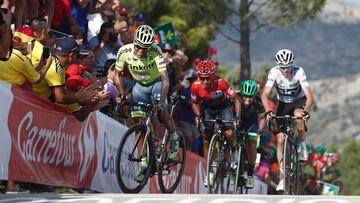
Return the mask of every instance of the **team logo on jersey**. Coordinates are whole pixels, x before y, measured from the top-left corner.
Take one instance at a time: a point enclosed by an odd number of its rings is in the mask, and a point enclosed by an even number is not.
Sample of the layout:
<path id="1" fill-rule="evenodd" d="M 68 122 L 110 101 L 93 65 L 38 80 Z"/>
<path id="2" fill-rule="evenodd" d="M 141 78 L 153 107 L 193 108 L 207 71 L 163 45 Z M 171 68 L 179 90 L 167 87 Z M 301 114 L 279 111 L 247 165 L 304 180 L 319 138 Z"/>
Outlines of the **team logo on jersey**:
<path id="1" fill-rule="evenodd" d="M 120 51 L 118 55 L 120 56 L 124 53 L 131 52 L 132 50 L 132 48 L 125 48 L 125 49 Z"/>
<path id="2" fill-rule="evenodd" d="M 140 65 L 135 65 L 129 64 L 128 68 L 132 70 L 148 70 L 153 68 L 154 66 L 154 62 L 153 62 L 149 64 L 144 66 Z"/>

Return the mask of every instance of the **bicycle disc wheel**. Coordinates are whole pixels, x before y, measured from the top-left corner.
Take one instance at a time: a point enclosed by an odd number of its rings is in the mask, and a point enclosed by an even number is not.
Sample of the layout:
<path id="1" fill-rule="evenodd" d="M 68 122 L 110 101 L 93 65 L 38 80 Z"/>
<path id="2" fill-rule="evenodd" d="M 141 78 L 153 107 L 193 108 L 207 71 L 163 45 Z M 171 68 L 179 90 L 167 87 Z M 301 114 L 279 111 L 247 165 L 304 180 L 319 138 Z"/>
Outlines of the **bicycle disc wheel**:
<path id="1" fill-rule="evenodd" d="M 138 124 L 140 125 L 135 125 L 128 129 L 121 141 L 118 150 L 116 160 L 116 175 L 118 183 L 121 189 L 125 193 L 139 193 L 145 186 L 149 178 L 152 166 L 153 160 L 152 161 L 153 153 L 152 144 L 151 139 L 144 140 L 145 144 L 143 146 L 139 141 L 140 137 L 144 138 L 146 133 L 146 126 L 142 124 Z M 146 170 L 144 174 L 145 178 L 140 182 L 135 181 L 135 177 L 140 173 L 141 168 L 141 156 L 138 151 L 144 147 L 145 145 L 142 155 L 142 157 L 146 157 L 148 161 L 148 165 Z"/>
<path id="2" fill-rule="evenodd" d="M 158 180 L 160 188 L 160 190 L 164 193 L 173 193 L 176 189 L 182 177 L 183 172 L 185 167 L 186 153 L 186 144 L 184 136 L 180 133 L 177 133 L 179 140 L 179 151 L 177 155 L 174 159 L 171 159 L 171 160 L 167 158 L 167 154 L 170 150 L 170 135 L 168 134 L 166 135 L 165 139 L 165 148 L 164 153 L 161 158 L 161 170 L 158 175 Z"/>
<path id="3" fill-rule="evenodd" d="M 221 165 L 221 161 L 224 160 L 224 156 L 225 152 L 223 150 L 223 142 L 218 134 L 214 134 L 216 135 L 213 135 L 209 146 L 209 151 L 207 159 L 207 187 L 210 195 L 211 194 L 223 193 L 224 190 L 223 185 L 223 180 L 222 171 L 223 173 L 222 167 L 226 167 Z"/>

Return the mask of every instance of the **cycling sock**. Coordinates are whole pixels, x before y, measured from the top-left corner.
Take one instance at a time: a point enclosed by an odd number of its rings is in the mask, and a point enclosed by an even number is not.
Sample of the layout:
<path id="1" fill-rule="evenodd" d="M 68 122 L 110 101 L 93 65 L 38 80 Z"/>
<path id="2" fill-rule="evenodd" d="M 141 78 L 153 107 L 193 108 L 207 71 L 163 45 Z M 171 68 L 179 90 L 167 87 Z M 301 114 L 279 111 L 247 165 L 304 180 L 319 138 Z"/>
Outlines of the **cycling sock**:
<path id="1" fill-rule="evenodd" d="M 253 176 L 254 170 L 254 165 L 250 165 L 249 163 L 248 167 L 248 171 L 247 175 L 249 176 Z"/>
<path id="2" fill-rule="evenodd" d="M 142 166 L 140 167 L 147 167 L 148 165 L 147 157 L 145 156 L 144 155 L 141 159 L 140 165 Z"/>
<path id="3" fill-rule="evenodd" d="M 178 137 L 176 132 L 175 130 L 172 134 L 171 132 L 171 139 L 176 140 Z"/>

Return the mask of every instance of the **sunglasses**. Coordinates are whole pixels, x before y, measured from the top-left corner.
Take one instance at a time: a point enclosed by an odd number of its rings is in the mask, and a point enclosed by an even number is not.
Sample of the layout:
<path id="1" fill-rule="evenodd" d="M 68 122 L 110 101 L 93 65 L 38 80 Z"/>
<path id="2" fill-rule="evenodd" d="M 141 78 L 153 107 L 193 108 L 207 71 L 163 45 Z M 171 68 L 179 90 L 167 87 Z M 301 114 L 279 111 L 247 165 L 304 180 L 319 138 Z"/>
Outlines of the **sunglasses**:
<path id="1" fill-rule="evenodd" d="M 138 45 L 135 45 L 136 50 L 137 49 L 140 49 L 145 51 L 149 50 L 150 47 L 145 48 Z"/>
<path id="2" fill-rule="evenodd" d="M 281 71 L 282 70 L 286 70 L 290 68 L 292 66 L 280 66 Z"/>
<path id="3" fill-rule="evenodd" d="M 246 99 L 253 99 L 255 97 L 253 96 L 249 96 L 243 95 L 243 98 Z"/>
<path id="4" fill-rule="evenodd" d="M 211 76 L 207 77 L 200 77 L 198 78 L 202 81 L 208 80 L 207 81 L 211 79 Z"/>

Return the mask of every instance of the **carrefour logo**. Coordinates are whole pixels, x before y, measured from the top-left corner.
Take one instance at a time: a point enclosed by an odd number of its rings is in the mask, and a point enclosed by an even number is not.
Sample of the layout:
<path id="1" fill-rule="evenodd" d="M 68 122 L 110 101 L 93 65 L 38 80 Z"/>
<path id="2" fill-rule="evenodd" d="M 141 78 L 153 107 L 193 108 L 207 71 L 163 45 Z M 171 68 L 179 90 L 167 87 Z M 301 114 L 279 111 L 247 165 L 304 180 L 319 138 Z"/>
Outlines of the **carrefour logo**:
<path id="1" fill-rule="evenodd" d="M 104 132 L 104 143 L 103 150 L 102 162 L 101 167 L 102 165 L 102 171 L 103 173 L 110 172 L 111 174 L 115 173 L 115 164 L 117 152 L 117 147 L 113 146 L 109 141 L 106 132 Z"/>

